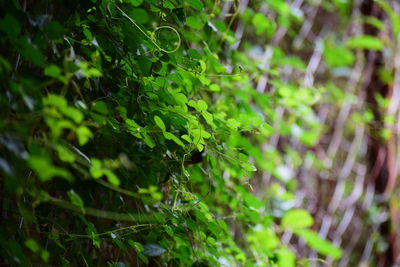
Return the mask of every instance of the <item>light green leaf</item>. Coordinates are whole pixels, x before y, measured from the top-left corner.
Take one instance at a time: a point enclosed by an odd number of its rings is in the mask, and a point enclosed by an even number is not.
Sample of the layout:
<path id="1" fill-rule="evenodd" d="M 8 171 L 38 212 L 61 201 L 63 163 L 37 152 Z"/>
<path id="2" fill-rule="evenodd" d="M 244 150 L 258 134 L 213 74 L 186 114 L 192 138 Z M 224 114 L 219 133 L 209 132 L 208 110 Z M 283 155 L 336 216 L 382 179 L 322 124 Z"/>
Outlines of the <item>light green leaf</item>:
<path id="1" fill-rule="evenodd" d="M 211 137 L 211 134 L 208 132 L 204 130 L 201 130 L 201 137 L 207 139 Z"/>
<path id="2" fill-rule="evenodd" d="M 290 210 L 286 212 L 282 219 L 281 226 L 285 229 L 291 230 L 304 228 L 309 227 L 313 225 L 314 221 L 312 217 L 309 213 L 308 211 L 300 209 L 296 209 L 294 210 Z"/>
<path id="3" fill-rule="evenodd" d="M 212 125 L 213 121 L 213 117 L 212 114 L 206 111 L 205 111 L 201 113 L 203 117 L 206 121 L 208 124 Z"/>
<path id="4" fill-rule="evenodd" d="M 106 169 L 105 171 L 104 169 L 104 174 L 105 174 L 110 184 L 115 185 L 113 186 L 118 186 L 120 185 L 120 181 L 118 177 L 110 170 Z"/>
<path id="5" fill-rule="evenodd" d="M 107 115 L 109 112 L 107 105 L 104 101 L 97 101 L 92 104 L 92 110 L 104 115 Z"/>
<path id="6" fill-rule="evenodd" d="M 47 66 L 44 71 L 45 76 L 46 75 L 54 78 L 58 78 L 61 74 L 61 69 L 56 65 L 52 64 L 48 66 Z"/>
<path id="7" fill-rule="evenodd" d="M 81 112 L 77 109 L 66 105 L 67 106 L 60 106 L 59 108 L 62 113 L 67 117 L 68 117 L 74 121 L 75 123 L 79 123 L 82 122 L 83 118 L 84 118 Z"/>
<path id="8" fill-rule="evenodd" d="M 181 137 L 182 139 L 188 141 L 186 142 L 192 143 L 193 142 L 189 136 L 185 134 L 186 135 L 182 135 Z"/>
<path id="9" fill-rule="evenodd" d="M 166 128 L 164 123 L 160 117 L 158 116 L 154 116 L 154 120 L 157 126 L 164 132 L 166 131 Z"/>
<path id="10" fill-rule="evenodd" d="M 67 102 L 65 98 L 61 96 L 54 94 L 48 94 L 47 97 L 43 98 L 43 104 L 47 106 L 52 106 L 59 107 L 57 108 L 63 107 L 67 105 Z"/>
<path id="11" fill-rule="evenodd" d="M 91 161 L 90 174 L 91 172 L 92 177 L 96 179 L 101 177 L 103 174 L 102 164 L 100 160 L 98 159 L 92 158 Z"/>
<path id="12" fill-rule="evenodd" d="M 80 196 L 78 194 L 74 193 L 76 192 L 72 189 L 67 193 L 70 200 L 72 204 L 73 204 L 81 208 L 81 210 L 84 210 L 84 203 Z"/>
<path id="13" fill-rule="evenodd" d="M 192 107 L 196 109 L 197 111 L 197 104 L 194 100 L 190 100 L 187 105 Z"/>
<path id="14" fill-rule="evenodd" d="M 199 152 L 203 151 L 204 147 L 203 145 L 199 143 L 199 144 L 196 145 L 197 148 Z"/>
<path id="15" fill-rule="evenodd" d="M 143 136 L 143 140 L 146 144 L 148 146 L 151 148 L 154 148 L 156 145 L 154 141 L 153 140 L 150 135 L 145 132 L 143 132 L 142 135 Z"/>
<path id="16" fill-rule="evenodd" d="M 83 146 L 83 145 L 87 143 L 90 138 L 92 137 L 92 133 L 88 127 L 84 126 L 80 126 L 76 131 L 78 137 L 79 145 Z"/>
<path id="17" fill-rule="evenodd" d="M 273 26 L 272 26 L 270 21 L 267 19 L 265 15 L 261 13 L 258 13 L 254 15 L 252 19 L 252 22 L 256 29 L 256 34 L 261 34 L 267 32 L 272 29 L 273 29 Z"/>
<path id="18" fill-rule="evenodd" d="M 373 36 L 367 35 L 363 35 L 359 36 L 352 37 L 346 42 L 346 46 L 350 48 L 357 49 L 377 50 L 382 50 L 384 46 L 383 42 L 378 38 Z"/>
<path id="19" fill-rule="evenodd" d="M 252 163 L 248 162 L 243 162 L 239 165 L 246 171 L 254 172 L 258 170 L 257 169 Z"/>
<path id="20" fill-rule="evenodd" d="M 219 85 L 217 84 L 211 84 L 209 87 L 209 91 L 215 92 L 219 92 L 221 90 Z"/>
<path id="21" fill-rule="evenodd" d="M 66 179 L 70 181 L 71 177 L 70 173 L 66 170 L 62 168 L 57 167 L 53 165 L 50 158 L 43 156 L 35 156 L 31 155 L 28 160 L 29 165 L 35 172 L 38 176 L 41 181 L 44 182 L 50 180 L 55 177 L 61 177 Z"/>
<path id="22" fill-rule="evenodd" d="M 29 239 L 25 241 L 25 246 L 31 250 L 31 251 L 36 253 L 37 252 L 41 249 L 37 242 L 36 241 L 32 239 Z"/>
<path id="23" fill-rule="evenodd" d="M 165 138 L 168 140 L 172 140 L 179 145 L 183 147 L 185 146 L 183 142 L 181 140 L 171 133 L 167 132 L 165 132 L 163 133 Z"/>
<path id="24" fill-rule="evenodd" d="M 239 122 L 236 120 L 232 118 L 231 118 L 226 121 L 228 122 L 226 122 L 228 127 L 235 130 L 241 125 L 240 122 Z"/>
<path id="25" fill-rule="evenodd" d="M 75 161 L 75 156 L 69 149 L 62 145 L 57 145 L 56 148 L 56 150 L 58 154 L 58 156 L 62 161 L 71 163 Z"/>
<path id="26" fill-rule="evenodd" d="M 186 0 L 186 3 L 191 7 L 199 11 L 201 11 L 204 7 L 203 3 L 199 0 Z"/>
<path id="27" fill-rule="evenodd" d="M 190 16 L 188 18 L 187 16 L 186 22 L 188 26 L 194 29 L 198 29 L 199 30 L 203 28 L 203 24 L 201 20 L 198 17 Z"/>
<path id="28" fill-rule="evenodd" d="M 277 250 L 278 261 L 278 267 L 295 267 L 296 265 L 296 255 L 286 247 L 282 247 Z"/>
<path id="29" fill-rule="evenodd" d="M 179 102 L 179 104 L 183 104 L 183 105 L 187 103 L 188 101 L 186 95 L 185 95 L 181 93 L 177 93 L 173 95 L 175 96 L 174 97 L 177 102 Z"/>
<path id="30" fill-rule="evenodd" d="M 339 248 L 335 246 L 330 242 L 322 238 L 316 233 L 313 231 L 309 229 L 299 229 L 294 232 L 299 236 L 304 239 L 308 246 L 317 251 L 317 252 L 326 256 L 329 256 L 335 259 L 339 259 L 340 258 L 342 254 L 342 250 Z"/>
<path id="31" fill-rule="evenodd" d="M 348 66 L 353 64 L 354 60 L 354 56 L 352 52 L 345 47 L 343 46 L 336 46 L 330 43 L 326 42 L 324 46 L 324 49 L 323 54 L 326 64 L 330 67 L 335 67 Z"/>
<path id="32" fill-rule="evenodd" d="M 200 111 L 207 110 L 208 106 L 206 102 L 203 100 L 199 100 L 197 103 L 197 110 Z"/>

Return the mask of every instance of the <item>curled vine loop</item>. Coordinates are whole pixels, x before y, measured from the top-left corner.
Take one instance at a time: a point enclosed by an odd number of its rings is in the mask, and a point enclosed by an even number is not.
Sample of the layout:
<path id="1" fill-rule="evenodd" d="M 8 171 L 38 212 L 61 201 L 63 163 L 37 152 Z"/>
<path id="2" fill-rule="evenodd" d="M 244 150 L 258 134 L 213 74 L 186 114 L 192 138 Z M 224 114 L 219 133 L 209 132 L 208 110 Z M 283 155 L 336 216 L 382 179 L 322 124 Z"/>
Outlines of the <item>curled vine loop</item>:
<path id="1" fill-rule="evenodd" d="M 157 27 L 150 35 L 143 30 L 136 22 L 125 13 L 122 9 L 117 6 L 115 7 L 120 11 L 122 15 L 128 19 L 147 39 L 149 39 L 158 50 L 165 53 L 173 53 L 177 51 L 180 48 L 181 44 L 181 38 L 179 33 L 174 27 L 166 25 Z M 169 50 L 167 50 L 163 48 L 157 43 L 157 39 L 155 38 L 154 37 L 157 32 L 158 31 L 162 29 L 166 29 L 170 30 L 176 35 L 178 40 L 176 45 L 173 49 Z"/>
<path id="2" fill-rule="evenodd" d="M 156 28 L 153 32 L 154 36 L 156 33 L 156 32 L 162 29 L 168 29 L 172 31 L 177 37 L 177 43 L 174 48 L 170 50 L 166 50 L 162 48 L 157 45 L 158 48 L 163 52 L 167 53 L 171 53 L 175 52 L 180 48 L 181 44 L 181 38 L 179 32 L 173 27 L 168 25 L 164 25 Z"/>

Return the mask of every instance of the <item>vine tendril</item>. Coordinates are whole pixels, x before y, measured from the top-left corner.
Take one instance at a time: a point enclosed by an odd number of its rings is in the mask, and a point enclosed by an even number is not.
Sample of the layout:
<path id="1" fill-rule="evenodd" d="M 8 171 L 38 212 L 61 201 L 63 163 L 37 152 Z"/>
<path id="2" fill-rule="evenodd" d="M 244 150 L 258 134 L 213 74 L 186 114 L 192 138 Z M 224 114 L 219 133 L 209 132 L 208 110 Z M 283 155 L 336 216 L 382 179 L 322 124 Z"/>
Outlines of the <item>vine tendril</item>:
<path id="1" fill-rule="evenodd" d="M 168 54 L 169 53 L 173 53 L 177 51 L 181 45 L 181 39 L 180 35 L 176 29 L 174 27 L 166 25 L 157 27 L 151 34 L 152 35 L 148 35 L 135 21 L 125 13 L 122 9 L 117 6 L 115 7 L 120 11 L 122 15 L 128 19 L 136 28 L 138 28 L 141 33 L 147 38 L 151 41 L 158 50 Z M 156 39 L 153 37 L 157 31 L 161 30 L 162 29 L 168 29 L 172 31 L 177 36 L 178 40 L 177 39 L 178 42 L 176 46 L 171 50 L 167 50 L 163 48 L 158 44 Z"/>

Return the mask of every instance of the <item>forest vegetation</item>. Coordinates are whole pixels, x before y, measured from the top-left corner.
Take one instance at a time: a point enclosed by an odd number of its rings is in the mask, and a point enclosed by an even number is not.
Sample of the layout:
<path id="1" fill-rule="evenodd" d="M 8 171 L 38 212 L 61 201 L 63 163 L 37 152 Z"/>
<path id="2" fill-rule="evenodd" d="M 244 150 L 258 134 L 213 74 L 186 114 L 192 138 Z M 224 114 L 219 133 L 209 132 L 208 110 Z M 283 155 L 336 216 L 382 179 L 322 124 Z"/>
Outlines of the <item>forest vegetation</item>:
<path id="1" fill-rule="evenodd" d="M 400 2 L 392 0 L 40 0 L 0 0 L 0 266 L 255 266 L 289 267 L 300 266 L 400 266 L 400 187 L 398 182 L 400 162 Z"/>

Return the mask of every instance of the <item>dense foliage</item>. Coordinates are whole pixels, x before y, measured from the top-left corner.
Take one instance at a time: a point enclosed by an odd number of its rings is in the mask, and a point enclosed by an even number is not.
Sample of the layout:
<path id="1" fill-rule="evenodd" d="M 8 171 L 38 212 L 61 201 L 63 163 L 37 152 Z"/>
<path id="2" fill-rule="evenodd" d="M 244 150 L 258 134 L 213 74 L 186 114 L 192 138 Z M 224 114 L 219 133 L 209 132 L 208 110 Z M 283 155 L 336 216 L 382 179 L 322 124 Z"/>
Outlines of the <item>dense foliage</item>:
<path id="1" fill-rule="evenodd" d="M 309 260 L 300 258 L 280 235 L 290 232 L 321 256 L 340 259 L 342 250 L 311 230 L 315 219 L 295 202 L 296 181 L 292 170 L 307 162 L 310 169 L 323 170 L 323 163 L 311 152 L 324 130 L 313 107 L 321 102 L 343 102 L 344 96 L 332 82 L 319 85 L 303 82 L 299 77 L 310 71 L 299 56 L 286 54 L 285 49 L 272 44 L 264 55 L 259 52 L 266 42 L 277 43 L 284 29 L 292 39 L 304 17 L 284 1 L 265 0 L 244 7 L 237 1 L 227 2 L 204 0 L 139 0 L 1 1 L 0 6 L 0 89 L 0 160 L 2 207 L 0 238 L 2 263 L 13 265 L 49 265 L 172 266 L 307 266 Z M 373 36 L 359 36 L 342 43 L 330 37 L 318 44 L 324 46 L 323 57 L 328 68 L 352 66 L 355 59 L 351 49 L 382 49 L 382 42 Z M 338 14 L 345 21 L 351 5 L 346 1 L 322 1 L 325 12 Z M 284 138 L 294 138 L 298 145 L 307 148 L 305 154 L 297 153 L 288 142 L 278 150 L 271 146 L 277 133 Z M 278 182 L 265 186 L 267 179 L 263 173 L 274 176 Z M 243 27 L 244 40 L 232 29 L 233 25 Z M 267 18 L 261 11 L 267 5 L 274 17 Z M 368 120 L 368 112 L 359 121 Z"/>

